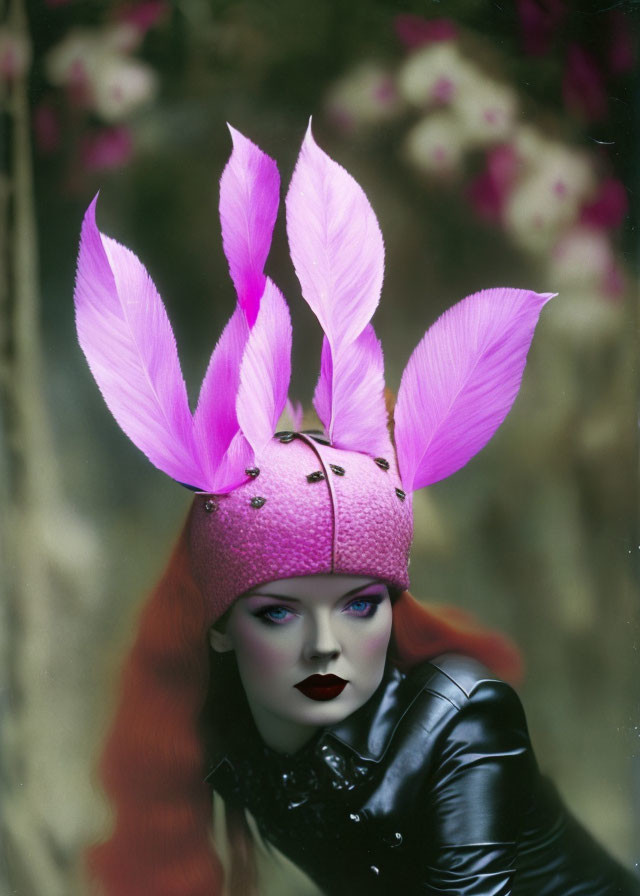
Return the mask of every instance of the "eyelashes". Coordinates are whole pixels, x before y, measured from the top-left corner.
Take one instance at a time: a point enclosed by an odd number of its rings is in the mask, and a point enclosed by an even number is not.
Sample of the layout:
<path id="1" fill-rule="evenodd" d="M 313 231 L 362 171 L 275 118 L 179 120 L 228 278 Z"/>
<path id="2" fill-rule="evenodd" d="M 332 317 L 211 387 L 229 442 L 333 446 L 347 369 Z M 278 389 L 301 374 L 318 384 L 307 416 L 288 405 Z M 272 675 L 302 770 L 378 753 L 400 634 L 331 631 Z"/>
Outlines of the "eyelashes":
<path id="1" fill-rule="evenodd" d="M 252 615 L 265 624 L 270 626 L 286 624 L 298 615 L 289 608 L 285 606 L 275 605 L 269 605 L 256 610 Z"/>
<path id="2" fill-rule="evenodd" d="M 387 596 L 387 592 L 352 599 L 339 611 L 343 614 L 352 618 L 365 619 L 372 618 L 376 613 L 380 605 Z M 266 625 L 271 626 L 280 626 L 288 624 L 301 615 L 286 605 L 267 605 L 254 611 L 252 615 Z"/>
<path id="3" fill-rule="evenodd" d="M 364 598 L 357 598 L 346 605 L 342 612 L 357 618 L 370 618 L 374 616 L 377 611 L 380 604 L 384 600 L 384 595 L 377 595 Z"/>

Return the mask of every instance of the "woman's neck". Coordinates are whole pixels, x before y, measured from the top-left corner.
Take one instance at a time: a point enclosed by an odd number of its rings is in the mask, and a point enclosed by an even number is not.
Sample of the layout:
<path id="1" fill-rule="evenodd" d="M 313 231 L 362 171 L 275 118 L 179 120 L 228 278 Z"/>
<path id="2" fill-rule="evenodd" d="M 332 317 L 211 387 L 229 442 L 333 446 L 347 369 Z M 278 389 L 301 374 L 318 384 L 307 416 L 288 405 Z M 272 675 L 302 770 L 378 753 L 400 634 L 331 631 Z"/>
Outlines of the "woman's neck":
<path id="1" fill-rule="evenodd" d="M 285 754 L 291 754 L 296 752 L 309 742 L 319 730 L 318 726 L 300 724 L 289 720 L 276 717 L 270 713 L 261 713 L 260 707 L 249 707 L 259 734 L 267 746 L 274 751 Z"/>

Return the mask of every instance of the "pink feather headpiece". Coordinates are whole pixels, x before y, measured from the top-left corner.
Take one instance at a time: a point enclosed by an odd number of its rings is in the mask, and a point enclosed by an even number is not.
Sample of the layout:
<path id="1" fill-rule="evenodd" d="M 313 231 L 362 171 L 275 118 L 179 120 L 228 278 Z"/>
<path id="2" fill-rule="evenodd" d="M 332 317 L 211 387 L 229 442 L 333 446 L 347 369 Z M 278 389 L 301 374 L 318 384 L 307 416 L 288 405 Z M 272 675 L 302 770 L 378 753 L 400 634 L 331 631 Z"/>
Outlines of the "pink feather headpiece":
<path id="1" fill-rule="evenodd" d="M 304 296 L 324 330 L 320 373 L 313 402 L 324 429 L 324 439 L 291 433 L 273 437 L 287 398 L 291 369 L 291 322 L 284 297 L 264 272 L 279 204 L 279 177 L 274 160 L 232 128 L 233 151 L 219 183 L 223 246 L 239 301 L 212 354 L 193 415 L 190 411 L 173 333 L 163 304 L 145 268 L 133 253 L 97 230 L 93 200 L 83 222 L 75 292 L 78 338 L 105 401 L 122 429 L 159 469 L 197 492 L 191 512 L 190 540 L 194 573 L 217 619 L 239 594 L 266 581 L 297 575 L 333 572 L 377 577 L 400 589 L 408 587 L 407 564 L 412 531 L 411 494 L 459 470 L 489 441 L 506 416 L 518 392 L 531 340 L 541 309 L 552 295 L 506 288 L 484 290 L 468 297 L 443 314 L 423 336 L 403 372 L 394 415 L 395 451 L 388 431 L 381 346 L 370 321 L 379 301 L 384 271 L 384 246 L 376 216 L 356 181 L 318 147 L 308 128 L 285 202 L 291 255 Z"/>

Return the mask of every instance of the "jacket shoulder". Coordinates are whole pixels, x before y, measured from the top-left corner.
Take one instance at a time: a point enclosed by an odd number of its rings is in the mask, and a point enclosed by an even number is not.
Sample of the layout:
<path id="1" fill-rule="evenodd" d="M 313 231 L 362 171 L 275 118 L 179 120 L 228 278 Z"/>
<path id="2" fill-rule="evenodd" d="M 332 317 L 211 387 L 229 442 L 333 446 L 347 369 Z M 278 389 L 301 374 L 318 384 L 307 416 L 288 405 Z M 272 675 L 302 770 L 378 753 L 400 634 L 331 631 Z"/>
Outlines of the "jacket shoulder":
<path id="1" fill-rule="evenodd" d="M 519 700 L 510 686 L 498 678 L 479 662 L 467 656 L 456 654 L 445 654 L 419 665 L 405 675 L 394 668 L 389 672 L 375 696 L 362 708 L 342 722 L 326 730 L 326 736 L 350 748 L 361 758 L 379 762 L 394 742 L 399 743 L 407 733 L 419 730 L 429 734 L 430 740 L 470 713 L 477 711 L 491 724 L 504 722 L 509 718 L 519 718 L 522 712 Z"/>
<path id="2" fill-rule="evenodd" d="M 471 657 L 462 654 L 448 653 L 434 658 L 410 671 L 409 678 L 415 675 L 425 677 L 425 684 L 431 688 L 437 687 L 457 704 L 471 697 L 480 685 L 487 683 L 493 683 L 507 687 L 506 683 L 493 674 L 485 665 Z"/>
<path id="3" fill-rule="evenodd" d="M 510 730 L 526 731 L 526 719 L 519 697 L 512 686 L 500 679 L 481 663 L 467 656 L 456 654 L 444 654 L 416 667 L 406 678 L 406 683 L 412 692 L 413 697 L 405 706 L 404 717 L 434 734 L 438 731 L 451 734 L 457 727 L 462 726 L 470 719 L 476 719 L 481 729 L 505 732 Z"/>

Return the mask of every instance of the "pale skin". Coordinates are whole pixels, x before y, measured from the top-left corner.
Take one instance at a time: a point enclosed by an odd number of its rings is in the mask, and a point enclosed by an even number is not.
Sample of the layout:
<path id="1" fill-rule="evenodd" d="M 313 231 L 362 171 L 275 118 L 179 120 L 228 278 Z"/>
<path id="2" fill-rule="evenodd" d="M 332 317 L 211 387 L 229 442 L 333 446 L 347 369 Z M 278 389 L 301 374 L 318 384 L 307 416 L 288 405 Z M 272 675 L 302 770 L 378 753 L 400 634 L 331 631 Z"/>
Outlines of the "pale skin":
<path id="1" fill-rule="evenodd" d="M 361 707 L 373 694 L 382 680 L 392 625 L 391 604 L 387 587 L 374 578 L 336 575 L 317 575 L 278 580 L 259 586 L 236 600 L 222 629 L 213 627 L 210 632 L 211 645 L 216 652 L 235 651 L 240 676 L 256 726 L 266 744 L 279 752 L 292 753 L 304 745 L 321 728 L 341 721 Z M 322 701 L 313 700 L 294 686 L 312 675 L 336 675 L 347 682 L 340 694 L 333 699 Z"/>

